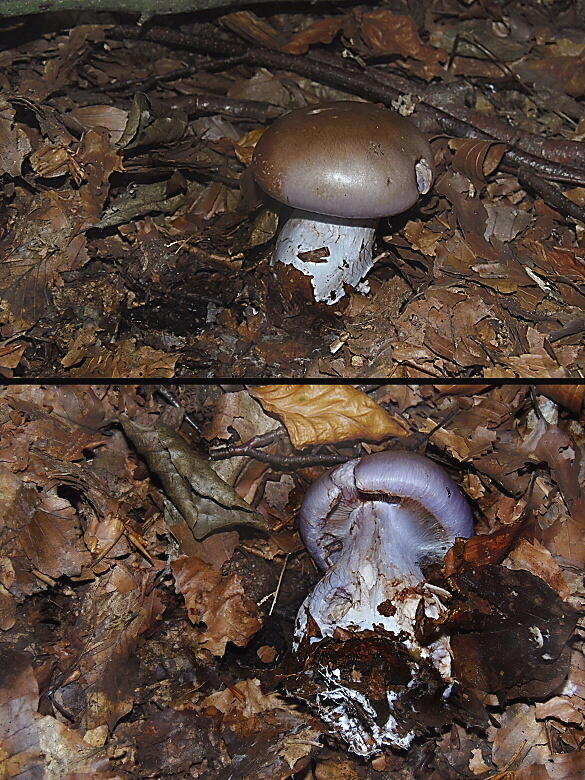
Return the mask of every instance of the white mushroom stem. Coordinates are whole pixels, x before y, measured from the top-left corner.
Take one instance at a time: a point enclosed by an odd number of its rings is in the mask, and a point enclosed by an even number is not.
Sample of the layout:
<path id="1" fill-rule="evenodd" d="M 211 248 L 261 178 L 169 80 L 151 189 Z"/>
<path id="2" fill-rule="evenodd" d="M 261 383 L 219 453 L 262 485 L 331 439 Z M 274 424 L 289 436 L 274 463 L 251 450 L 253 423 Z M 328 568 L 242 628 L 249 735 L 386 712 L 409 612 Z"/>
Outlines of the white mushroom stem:
<path id="1" fill-rule="evenodd" d="M 351 512 L 352 526 L 340 556 L 308 596 L 299 612 L 295 633 L 295 645 L 299 644 L 305 634 L 308 613 L 321 632 L 322 637 L 333 636 L 337 628 L 359 631 L 374 630 L 378 625 L 400 638 L 405 647 L 419 659 L 426 658 L 435 666 L 444 678 L 449 679 L 450 661 L 448 654 L 436 653 L 439 648 L 421 646 L 415 636 L 416 615 L 420 602 L 424 602 L 424 613 L 428 618 L 437 619 L 445 609 L 434 589 L 428 589 L 419 562 L 425 547 L 447 547 L 451 545 L 447 533 L 443 536 L 427 512 L 413 501 L 410 506 L 405 502 L 392 504 L 382 501 L 365 501 Z M 321 641 L 313 636 L 312 642 Z"/>
<path id="2" fill-rule="evenodd" d="M 295 209 L 280 230 L 273 256 L 273 261 L 291 265 L 311 278 L 315 299 L 334 305 L 345 293 L 344 284 L 356 287 L 363 292 L 370 290 L 366 283 L 359 285 L 373 265 L 373 246 L 377 219 L 348 219 L 325 216 Z"/>

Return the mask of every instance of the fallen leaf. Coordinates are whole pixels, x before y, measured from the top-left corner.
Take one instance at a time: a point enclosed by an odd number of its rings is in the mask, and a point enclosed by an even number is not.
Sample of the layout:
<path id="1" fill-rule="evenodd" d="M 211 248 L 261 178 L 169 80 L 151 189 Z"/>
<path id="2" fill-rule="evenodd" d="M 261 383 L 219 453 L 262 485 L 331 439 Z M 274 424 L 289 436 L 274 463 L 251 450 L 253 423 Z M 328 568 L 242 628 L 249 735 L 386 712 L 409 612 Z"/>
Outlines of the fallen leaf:
<path id="1" fill-rule="evenodd" d="M 81 366 L 70 371 L 70 376 L 77 376 L 87 378 L 96 377 L 101 378 L 105 377 L 116 378 L 131 376 L 135 379 L 142 378 L 169 378 L 174 376 L 176 363 L 180 355 L 146 346 L 137 347 L 135 338 L 121 340 L 110 346 L 100 348 L 97 354 L 93 354 L 90 349 L 85 350 L 88 355 Z"/>
<path id="2" fill-rule="evenodd" d="M 357 439 L 380 441 L 391 436 L 403 436 L 407 434 L 407 427 L 399 418 L 391 416 L 365 393 L 348 385 L 270 385 L 248 388 L 249 393 L 260 402 L 266 411 L 275 415 L 284 422 L 294 446 L 298 449 L 311 445 Z"/>
<path id="3" fill-rule="evenodd" d="M 193 624 L 206 623 L 201 633 L 201 645 L 215 655 L 222 656 L 225 652 L 228 640 L 239 646 L 245 646 L 249 640 L 262 626 L 257 605 L 245 595 L 239 577 L 235 574 L 224 576 L 196 557 L 181 556 L 171 563 L 176 589 L 185 597 L 185 604 L 189 618 Z"/>
<path id="4" fill-rule="evenodd" d="M 451 139 L 449 145 L 456 150 L 451 164 L 454 170 L 468 177 L 477 187 L 481 187 L 486 181 L 486 177 L 497 169 L 507 148 L 506 144 L 478 139 Z"/>
<path id="5" fill-rule="evenodd" d="M 310 46 L 316 43 L 322 43 L 327 44 L 331 43 L 341 28 L 343 20 L 342 17 L 329 17 L 324 19 L 320 19 L 314 22 L 293 36 L 289 42 L 282 51 L 292 54 L 304 54 L 308 50 Z"/>
<path id="6" fill-rule="evenodd" d="M 187 523 L 195 538 L 200 540 L 214 531 L 238 525 L 249 525 L 266 530 L 269 526 L 264 517 L 252 509 L 213 469 L 210 464 L 190 448 L 178 433 L 160 421 L 152 427 L 137 424 L 124 416 L 119 419 L 124 431 L 160 479 L 167 496 Z"/>

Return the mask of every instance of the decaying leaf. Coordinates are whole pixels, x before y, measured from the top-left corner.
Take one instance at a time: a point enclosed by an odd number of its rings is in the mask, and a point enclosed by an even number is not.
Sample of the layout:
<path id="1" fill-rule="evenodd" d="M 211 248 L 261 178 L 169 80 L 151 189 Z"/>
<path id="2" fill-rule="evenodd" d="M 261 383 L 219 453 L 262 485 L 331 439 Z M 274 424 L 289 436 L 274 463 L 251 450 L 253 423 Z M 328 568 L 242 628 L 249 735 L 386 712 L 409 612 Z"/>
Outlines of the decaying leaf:
<path id="1" fill-rule="evenodd" d="M 168 107 L 165 103 L 153 99 L 141 92 L 137 92 L 134 97 L 133 103 L 129 113 L 126 126 L 118 144 L 122 148 L 128 149 L 154 145 L 158 143 L 171 143 L 180 139 L 184 134 L 187 123 L 187 116 L 184 111 Z"/>
<path id="2" fill-rule="evenodd" d="M 578 616 L 576 610 L 564 601 L 539 578 L 524 570 L 513 571 L 491 564 L 474 570 L 452 575 L 448 580 L 458 591 L 461 600 L 456 601 L 452 621 L 460 631 L 451 637 L 455 677 L 486 692 L 504 691 L 509 698 L 524 696 L 546 696 L 561 684 L 568 671 L 570 654 L 568 642 L 574 631 Z"/>
<path id="3" fill-rule="evenodd" d="M 106 724 L 110 729 L 133 708 L 135 694 L 133 682 L 137 660 L 135 651 L 140 636 L 164 610 L 156 591 L 145 595 L 149 582 L 155 577 L 155 572 L 141 574 L 119 564 L 102 578 L 90 584 L 90 597 L 83 601 L 81 614 L 76 623 L 75 633 L 83 642 L 70 663 L 69 672 L 76 671 L 83 684 L 82 692 L 75 683 L 58 688 L 54 694 L 60 705 L 75 712 L 87 730 L 94 729 Z"/>
<path id="4" fill-rule="evenodd" d="M 263 694 L 259 679 L 248 679 L 238 683 L 232 688 L 227 687 L 222 691 L 215 692 L 202 701 L 203 706 L 214 706 L 224 714 L 237 711 L 240 716 L 248 717 L 267 710 L 279 708 L 283 702 L 281 697 L 277 694 Z"/>
<path id="5" fill-rule="evenodd" d="M 84 377 L 125 377 L 132 376 L 136 378 L 168 378 L 174 376 L 178 355 L 160 350 L 145 345 L 137 348 L 135 338 L 118 340 L 113 347 L 107 346 L 98 347 L 94 345 L 82 349 L 80 354 L 76 354 L 76 362 L 85 357 L 81 366 L 73 368 L 70 375 Z"/>
<path id="6" fill-rule="evenodd" d="M 51 716 L 38 714 L 39 690 L 29 654 L 6 647 L 0 650 L 0 750 L 2 766 L 2 777 L 8 780 L 19 777 L 34 778 L 94 778 L 98 780 L 112 780 L 113 776 L 108 758 L 103 751 L 84 741 L 75 730 Z"/>
<path id="7" fill-rule="evenodd" d="M 201 645 L 215 655 L 223 656 L 228 640 L 239 646 L 245 646 L 248 641 L 260 628 L 262 624 L 256 604 L 244 594 L 239 577 L 233 573 L 224 577 L 198 558 L 182 556 L 171 563 L 177 590 L 183 594 L 189 618 L 194 624 L 205 623 L 206 628 L 201 635 Z"/>
<path id="8" fill-rule="evenodd" d="M 52 301 L 51 292 L 58 284 L 59 274 L 81 265 L 88 259 L 84 235 L 74 235 L 83 222 L 71 211 L 71 205 L 63 201 L 55 192 L 50 191 L 34 196 L 23 196 L 18 206 L 24 217 L 14 231 L 5 236 L 0 244 L 1 257 L 0 306 L 3 313 L 3 320 L 11 319 L 10 327 L 5 326 L 3 332 L 5 337 L 27 329 L 37 322 Z"/>
<path id="9" fill-rule="evenodd" d="M 363 42 L 360 53 L 365 54 L 397 54 L 403 57 L 410 57 L 418 61 L 414 71 L 428 80 L 438 73 L 441 61 L 447 59 L 447 54 L 444 50 L 431 47 L 422 43 L 415 23 L 411 16 L 393 14 L 385 8 L 367 9 L 355 8 L 345 21 L 344 30 L 347 36 L 358 33 Z"/>
<path id="10" fill-rule="evenodd" d="M 329 17 L 314 22 L 293 36 L 287 45 L 284 47 L 284 51 L 293 54 L 300 54 L 305 53 L 310 46 L 315 43 L 331 43 L 341 28 L 343 20 L 339 17 Z"/>
<path id="11" fill-rule="evenodd" d="M 379 441 L 391 436 L 404 436 L 407 432 L 406 425 L 397 418 L 391 416 L 365 393 L 348 385 L 272 385 L 249 388 L 250 395 L 258 399 L 266 411 L 282 419 L 296 448 L 301 449 L 308 445 L 337 442 L 353 439 L 363 439 L 371 441 Z"/>
<path id="12" fill-rule="evenodd" d="M 251 508 L 225 481 L 221 479 L 207 462 L 190 449 L 179 434 L 160 421 L 153 427 L 142 426 L 123 416 L 120 420 L 124 431 L 147 461 L 151 469 L 160 478 L 167 496 L 174 504 L 184 518 L 196 539 L 202 539 L 214 531 L 238 525 L 248 525 L 266 530 L 268 525 L 265 519 Z"/>

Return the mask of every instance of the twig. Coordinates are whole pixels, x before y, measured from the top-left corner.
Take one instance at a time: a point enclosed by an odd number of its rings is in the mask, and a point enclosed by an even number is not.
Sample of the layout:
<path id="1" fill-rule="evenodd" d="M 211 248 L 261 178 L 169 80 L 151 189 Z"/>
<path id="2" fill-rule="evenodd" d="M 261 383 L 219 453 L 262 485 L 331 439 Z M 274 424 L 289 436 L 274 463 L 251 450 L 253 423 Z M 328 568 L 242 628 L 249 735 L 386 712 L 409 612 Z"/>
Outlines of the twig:
<path id="1" fill-rule="evenodd" d="M 554 185 L 542 179 L 532 171 L 522 165 L 518 170 L 517 174 L 519 182 L 523 187 L 531 189 L 539 195 L 547 204 L 560 213 L 585 223 L 585 209 L 577 203 L 569 199 Z"/>
<path id="2" fill-rule="evenodd" d="M 313 79 L 380 102 L 389 103 L 405 93 L 419 93 L 421 88 L 402 77 L 383 73 L 372 67 L 357 68 L 334 54 L 325 62 L 310 55 L 298 56 L 256 47 L 247 47 L 219 32 L 213 36 L 194 33 L 186 34 L 156 26 L 144 32 L 132 27 L 118 26 L 111 31 L 112 36 L 118 38 L 142 39 L 221 56 L 238 56 L 246 63 L 295 72 Z M 581 173 L 585 157 L 584 145 L 578 142 L 543 139 L 461 105 L 452 106 L 433 96 L 430 90 L 424 90 L 419 105 L 430 111 L 442 126 L 464 137 L 487 137 L 507 143 L 514 148 L 516 163 L 527 162 L 531 156 L 574 168 L 576 173 Z M 530 155 L 526 159 L 522 153 Z"/>
<path id="3" fill-rule="evenodd" d="M 170 405 L 183 411 L 183 419 L 197 434 L 201 435 L 201 428 L 185 410 L 175 397 L 166 387 L 159 385 L 156 390 Z"/>
<path id="4" fill-rule="evenodd" d="M 218 70 L 228 69 L 241 63 L 243 60 L 242 56 L 234 56 L 225 58 L 205 59 L 204 61 L 187 66 L 168 73 L 156 74 L 144 79 L 133 78 L 97 86 L 93 88 L 93 92 L 105 92 L 131 90 L 139 87 L 143 92 L 151 89 L 159 84 L 178 79 L 187 77 L 195 73 L 208 72 L 212 72 Z"/>
<path id="5" fill-rule="evenodd" d="M 232 98 L 210 94 L 199 94 L 181 97 L 180 106 L 190 115 L 220 114 L 242 120 L 252 120 L 264 123 L 285 113 L 285 109 L 266 102 Z"/>
<path id="6" fill-rule="evenodd" d="M 212 460 L 221 460 L 241 455 L 245 456 L 249 455 L 249 450 L 269 445 L 278 439 L 286 436 L 287 434 L 284 428 L 280 427 L 276 429 L 263 434 L 258 435 L 243 443 L 232 444 L 221 447 L 211 448 L 209 454 Z"/>
<path id="7" fill-rule="evenodd" d="M 283 455 L 264 452 L 243 444 L 238 450 L 237 455 L 244 455 L 282 470 L 293 470 L 317 465 L 332 466 L 344 463 L 348 460 L 348 457 L 340 454 L 317 454 L 295 455 Z M 210 452 L 210 457 L 215 460 L 221 459 L 225 456 L 216 452 Z M 227 455 L 224 457 L 232 457 L 232 455 Z"/>
<path id="8" fill-rule="evenodd" d="M 270 615 L 272 615 L 275 607 L 280 590 L 283 578 L 288 562 L 291 553 L 286 553 L 284 562 L 281 570 L 271 606 L 268 613 Z"/>

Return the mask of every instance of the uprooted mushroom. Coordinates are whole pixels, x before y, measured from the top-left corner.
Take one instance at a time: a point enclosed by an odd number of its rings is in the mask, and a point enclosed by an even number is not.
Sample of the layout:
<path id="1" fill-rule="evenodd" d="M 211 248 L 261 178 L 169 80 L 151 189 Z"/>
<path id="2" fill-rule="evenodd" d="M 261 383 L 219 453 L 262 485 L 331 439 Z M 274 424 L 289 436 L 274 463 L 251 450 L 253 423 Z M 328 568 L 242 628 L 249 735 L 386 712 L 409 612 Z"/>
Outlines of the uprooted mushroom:
<path id="1" fill-rule="evenodd" d="M 423 456 L 406 452 L 379 452 L 348 462 L 321 476 L 308 490 L 301 509 L 299 528 L 307 549 L 325 575 L 307 597 L 298 614 L 295 632 L 295 658 L 302 670 L 290 693 L 306 701 L 353 752 L 369 757 L 387 745 L 406 749 L 417 734 L 453 718 L 448 711 L 457 681 L 452 680 L 448 637 L 437 628 L 446 609 L 443 601 L 450 593 L 427 582 L 422 568 L 442 560 L 457 536 L 467 538 L 474 534 L 471 510 L 462 491 L 442 468 Z"/>

